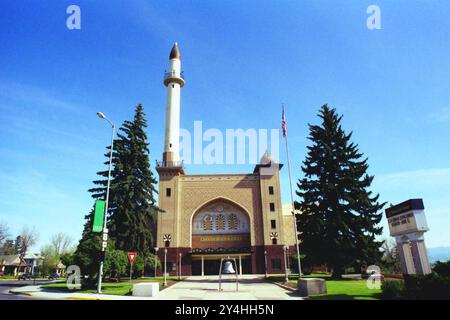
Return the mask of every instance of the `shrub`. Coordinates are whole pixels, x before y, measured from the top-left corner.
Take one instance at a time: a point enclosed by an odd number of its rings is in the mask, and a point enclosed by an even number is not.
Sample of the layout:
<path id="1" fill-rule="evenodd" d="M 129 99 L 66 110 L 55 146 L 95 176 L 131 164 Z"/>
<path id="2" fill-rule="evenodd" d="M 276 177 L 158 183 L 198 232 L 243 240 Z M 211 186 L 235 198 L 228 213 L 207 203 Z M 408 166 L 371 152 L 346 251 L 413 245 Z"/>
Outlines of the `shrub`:
<path id="1" fill-rule="evenodd" d="M 450 299 L 450 277 L 445 277 L 441 276 L 436 273 L 431 274 L 418 276 L 405 276 L 405 283 L 407 298 L 412 299 Z"/>
<path id="2" fill-rule="evenodd" d="M 381 294 L 383 299 L 393 300 L 396 299 L 400 299 L 405 298 L 406 294 L 405 282 L 402 280 L 391 280 L 389 281 L 383 281 L 381 285 L 382 294 Z"/>
<path id="3" fill-rule="evenodd" d="M 450 260 L 449 260 L 445 262 L 437 261 L 434 266 L 433 271 L 436 273 L 440 276 L 445 277 L 450 277 Z"/>

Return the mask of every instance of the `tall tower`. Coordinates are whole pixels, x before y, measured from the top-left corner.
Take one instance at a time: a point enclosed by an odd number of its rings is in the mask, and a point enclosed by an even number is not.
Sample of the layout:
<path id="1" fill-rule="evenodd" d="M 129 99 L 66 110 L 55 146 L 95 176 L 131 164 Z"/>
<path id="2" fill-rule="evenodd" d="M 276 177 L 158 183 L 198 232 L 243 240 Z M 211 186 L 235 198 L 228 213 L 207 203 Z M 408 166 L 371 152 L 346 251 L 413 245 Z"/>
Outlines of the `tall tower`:
<path id="1" fill-rule="evenodd" d="M 163 156 L 163 167 L 177 167 L 180 160 L 179 151 L 180 114 L 180 92 L 185 83 L 181 70 L 181 55 L 177 43 L 175 42 L 170 53 L 169 60 L 169 71 L 164 74 L 164 84 L 167 88 L 166 122 L 164 151 Z"/>

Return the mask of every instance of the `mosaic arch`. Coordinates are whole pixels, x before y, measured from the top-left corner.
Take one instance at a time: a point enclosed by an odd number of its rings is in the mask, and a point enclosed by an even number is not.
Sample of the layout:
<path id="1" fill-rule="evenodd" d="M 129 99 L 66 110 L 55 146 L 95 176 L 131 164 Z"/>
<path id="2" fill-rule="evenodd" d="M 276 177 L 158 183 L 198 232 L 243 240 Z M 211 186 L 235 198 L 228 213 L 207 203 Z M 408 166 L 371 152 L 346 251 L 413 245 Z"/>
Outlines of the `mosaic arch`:
<path id="1" fill-rule="evenodd" d="M 194 216 L 192 220 L 192 249 L 207 249 L 212 250 L 217 249 L 250 247 L 250 221 L 246 212 L 238 206 L 223 200 L 218 200 L 210 203 L 199 210 Z"/>

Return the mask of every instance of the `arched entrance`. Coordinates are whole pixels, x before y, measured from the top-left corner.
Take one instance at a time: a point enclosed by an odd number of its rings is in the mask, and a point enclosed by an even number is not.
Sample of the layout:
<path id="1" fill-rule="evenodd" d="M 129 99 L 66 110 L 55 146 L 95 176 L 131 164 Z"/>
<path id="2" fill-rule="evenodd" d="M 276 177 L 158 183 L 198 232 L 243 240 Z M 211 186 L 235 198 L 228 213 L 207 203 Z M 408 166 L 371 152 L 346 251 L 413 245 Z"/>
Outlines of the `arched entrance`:
<path id="1" fill-rule="evenodd" d="M 223 199 L 219 199 L 209 203 L 201 208 L 195 213 L 192 220 L 192 275 L 210 275 L 219 273 L 220 259 L 224 257 L 233 257 L 237 258 L 238 264 L 238 272 L 247 273 L 251 273 L 251 261 L 250 220 L 248 215 L 243 209 L 231 202 Z"/>

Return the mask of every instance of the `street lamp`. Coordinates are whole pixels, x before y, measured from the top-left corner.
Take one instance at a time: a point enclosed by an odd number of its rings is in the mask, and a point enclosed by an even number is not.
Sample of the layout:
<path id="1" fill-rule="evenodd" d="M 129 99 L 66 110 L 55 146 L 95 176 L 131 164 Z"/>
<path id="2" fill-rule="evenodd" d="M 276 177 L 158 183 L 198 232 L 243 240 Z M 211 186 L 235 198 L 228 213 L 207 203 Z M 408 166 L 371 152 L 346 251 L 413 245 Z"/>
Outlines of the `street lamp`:
<path id="1" fill-rule="evenodd" d="M 108 206 L 110 186 L 111 174 L 112 165 L 113 145 L 114 140 L 115 128 L 114 124 L 108 119 L 106 117 L 102 112 L 97 112 L 98 117 L 107 121 L 111 125 L 112 129 L 111 144 L 110 148 L 109 169 L 108 174 L 107 189 L 105 203 L 105 208 L 103 226 L 103 241 L 107 241 L 107 236 L 108 232 L 107 228 L 107 220 Z M 101 294 L 101 289 L 103 270 L 103 266 L 106 253 L 106 247 L 102 245 L 102 252 L 99 270 L 98 280 L 97 293 Z"/>
<path id="2" fill-rule="evenodd" d="M 178 279 L 181 280 L 181 262 L 182 254 L 180 251 L 179 256 L 179 275 Z"/>
<path id="3" fill-rule="evenodd" d="M 157 273 L 157 253 L 159 249 L 158 247 L 153 248 L 155 249 L 155 263 L 154 276 L 156 279 Z"/>
<path id="4" fill-rule="evenodd" d="M 285 280 L 287 283 L 289 279 L 288 279 L 287 262 L 287 252 L 289 248 L 287 245 L 284 245 L 283 247 L 284 251 L 285 267 Z"/>
<path id="5" fill-rule="evenodd" d="M 167 248 L 164 248 L 164 284 L 163 282 L 164 286 L 167 286 L 166 269 L 166 265 L 167 255 Z"/>
<path id="6" fill-rule="evenodd" d="M 265 249 L 264 253 L 265 265 L 265 278 L 268 278 L 267 265 L 267 252 Z"/>

